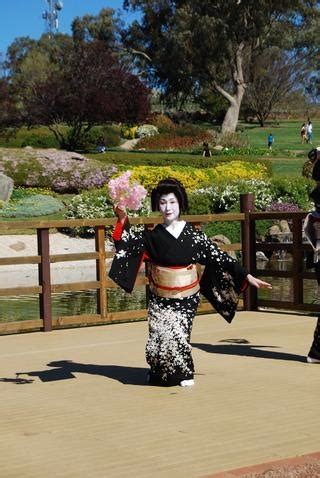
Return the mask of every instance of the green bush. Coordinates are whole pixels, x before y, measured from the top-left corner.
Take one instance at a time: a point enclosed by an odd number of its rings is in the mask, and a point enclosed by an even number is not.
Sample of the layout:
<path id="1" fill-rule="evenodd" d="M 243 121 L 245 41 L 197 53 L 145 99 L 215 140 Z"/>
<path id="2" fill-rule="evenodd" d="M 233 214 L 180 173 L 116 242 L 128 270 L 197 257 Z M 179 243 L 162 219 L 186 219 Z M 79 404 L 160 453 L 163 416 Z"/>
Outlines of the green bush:
<path id="1" fill-rule="evenodd" d="M 8 160 L 4 161 L 4 173 L 13 179 L 15 186 L 25 186 L 30 184 L 34 184 L 30 178 L 34 178 L 36 182 L 37 180 L 43 176 L 44 169 L 40 162 L 35 158 L 30 157 L 28 158 L 23 158 L 20 160 Z"/>
<path id="2" fill-rule="evenodd" d="M 38 194 L 29 196 L 16 200 L 10 200 L 8 204 L 4 208 L 0 210 L 0 216 L 5 217 L 12 217 L 21 218 L 43 216 L 55 213 L 63 209 L 64 207 L 63 203 L 56 198 L 47 195 Z"/>
<path id="3" fill-rule="evenodd" d="M 309 195 L 314 187 L 314 181 L 303 177 L 294 179 L 280 178 L 272 178 L 272 186 L 274 193 L 276 199 L 282 202 L 294 203 L 298 205 L 301 209 L 308 210 L 310 206 Z"/>
<path id="4" fill-rule="evenodd" d="M 11 201 L 16 201 L 28 197 L 36 195 L 43 195 L 56 197 L 55 193 L 51 190 L 47 188 L 33 187 L 28 188 L 20 187 L 15 187 L 13 190 L 11 197 Z"/>
<path id="5" fill-rule="evenodd" d="M 241 225 L 240 221 L 234 221 L 228 222 L 213 222 L 209 224 L 203 226 L 203 230 L 209 238 L 215 235 L 221 234 L 225 236 L 233 243 L 237 243 L 241 242 Z M 269 228 L 274 222 L 270 220 L 260 220 L 256 222 L 256 237 L 259 238 L 266 235 Z"/>
<path id="6" fill-rule="evenodd" d="M 68 205 L 64 215 L 65 219 L 86 219 L 99 218 L 114 217 L 113 205 L 108 197 L 104 188 L 101 188 L 85 192 L 74 197 Z M 89 236 L 94 234 L 94 227 L 81 227 L 70 228 L 65 232 L 68 232 L 75 236 Z"/>
<path id="7" fill-rule="evenodd" d="M 239 243 L 241 240 L 241 227 L 240 222 L 232 221 L 228 222 L 224 221 L 225 222 L 213 222 L 208 224 L 203 227 L 203 231 L 207 234 L 208 237 L 211 237 L 215 235 L 221 234 L 225 236 L 233 243 Z"/>
<path id="8" fill-rule="evenodd" d="M 118 125 L 105 125 L 101 127 L 101 131 L 104 142 L 107 148 L 115 147 L 119 145 L 121 141 L 120 133 L 121 129 Z"/>
<path id="9" fill-rule="evenodd" d="M 22 127 L 18 129 L 9 128 L 1 132 L 0 137 L 0 147 L 14 147 L 19 148 L 29 146 L 37 148 L 59 148 L 59 144 L 52 132 L 48 128 L 43 126 L 30 128 Z"/>
<path id="10" fill-rule="evenodd" d="M 212 196 L 211 194 L 207 192 L 200 193 L 192 192 L 194 193 L 189 193 L 188 197 L 189 199 L 189 207 L 188 214 L 195 215 L 201 215 L 210 214 L 212 211 Z"/>

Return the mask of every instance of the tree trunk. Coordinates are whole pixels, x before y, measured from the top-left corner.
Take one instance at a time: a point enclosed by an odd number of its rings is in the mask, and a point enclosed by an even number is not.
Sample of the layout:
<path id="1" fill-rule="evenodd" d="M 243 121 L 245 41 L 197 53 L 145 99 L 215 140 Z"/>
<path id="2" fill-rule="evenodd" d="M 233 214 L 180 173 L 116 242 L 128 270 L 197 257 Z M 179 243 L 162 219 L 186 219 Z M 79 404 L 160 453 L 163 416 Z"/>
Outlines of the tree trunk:
<path id="1" fill-rule="evenodd" d="M 238 122 L 240 109 L 242 98 L 240 99 L 236 97 L 234 97 L 234 101 L 231 102 L 229 106 L 223 121 L 221 129 L 222 134 L 228 133 L 232 133 L 236 131 L 237 124 Z"/>
<path id="2" fill-rule="evenodd" d="M 235 133 L 239 117 L 240 108 L 245 91 L 246 87 L 244 80 L 243 71 L 243 66 L 244 44 L 242 41 L 238 46 L 235 56 L 235 61 L 230 63 L 232 67 L 233 73 L 233 80 L 235 87 L 235 94 L 230 94 L 219 85 L 215 83 L 214 86 L 217 91 L 225 98 L 229 101 L 229 106 L 222 124 L 222 128 L 221 130 L 222 134 L 229 133 Z"/>

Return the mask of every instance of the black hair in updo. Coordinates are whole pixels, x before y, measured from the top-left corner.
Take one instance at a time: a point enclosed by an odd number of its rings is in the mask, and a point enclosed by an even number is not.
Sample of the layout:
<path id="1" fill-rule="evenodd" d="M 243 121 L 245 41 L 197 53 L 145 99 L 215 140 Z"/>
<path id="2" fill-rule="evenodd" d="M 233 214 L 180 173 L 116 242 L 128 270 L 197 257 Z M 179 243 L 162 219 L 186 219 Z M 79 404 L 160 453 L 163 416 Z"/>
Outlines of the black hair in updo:
<path id="1" fill-rule="evenodd" d="M 159 203 L 161 195 L 166 195 L 172 193 L 175 195 L 178 201 L 181 212 L 188 210 L 188 200 L 187 195 L 185 189 L 181 183 L 177 180 L 173 178 L 167 178 L 162 180 L 157 184 L 156 188 L 153 189 L 151 193 L 151 203 L 152 211 L 159 211 Z"/>

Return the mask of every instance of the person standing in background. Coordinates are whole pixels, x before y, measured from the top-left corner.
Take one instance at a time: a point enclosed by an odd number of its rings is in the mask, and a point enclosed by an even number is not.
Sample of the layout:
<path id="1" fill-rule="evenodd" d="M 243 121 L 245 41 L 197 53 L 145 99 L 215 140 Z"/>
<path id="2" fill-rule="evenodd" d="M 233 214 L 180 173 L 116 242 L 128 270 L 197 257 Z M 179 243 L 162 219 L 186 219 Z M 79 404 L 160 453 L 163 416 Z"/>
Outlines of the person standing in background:
<path id="1" fill-rule="evenodd" d="M 301 127 L 300 132 L 301 143 L 304 144 L 307 138 L 306 135 L 306 126 L 304 122 Z"/>
<path id="2" fill-rule="evenodd" d="M 272 148 L 273 142 L 274 144 L 274 138 L 271 132 L 270 133 L 268 136 L 267 141 L 268 149 L 271 150 Z"/>
<path id="3" fill-rule="evenodd" d="M 312 144 L 313 130 L 313 128 L 311 120 L 309 120 L 307 124 L 306 131 L 306 142 Z"/>

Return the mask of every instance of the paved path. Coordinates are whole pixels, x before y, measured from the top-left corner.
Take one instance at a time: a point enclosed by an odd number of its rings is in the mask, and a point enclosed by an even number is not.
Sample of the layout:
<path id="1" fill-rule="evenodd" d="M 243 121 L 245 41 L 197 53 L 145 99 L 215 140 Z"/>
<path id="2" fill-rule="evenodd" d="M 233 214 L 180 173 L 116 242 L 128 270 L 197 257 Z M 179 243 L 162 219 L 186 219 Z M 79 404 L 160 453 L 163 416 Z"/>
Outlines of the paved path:
<path id="1" fill-rule="evenodd" d="M 146 370 L 144 351 L 147 329 L 146 322 L 55 331 L 48 333 L 35 333 L 0 337 L 0 398 L 1 402 L 0 425 L 0 476 L 6 478 L 114 478 L 121 477 L 158 478 L 203 477 L 223 471 L 320 451 L 319 418 L 320 366 L 307 364 L 305 358 L 315 324 L 315 318 L 294 315 L 239 312 L 231 327 L 216 315 L 197 316 L 192 337 L 194 358 L 197 372 L 195 388 L 187 389 L 179 387 L 163 388 L 146 386 L 144 382 Z"/>
<path id="2" fill-rule="evenodd" d="M 139 139 L 130 139 L 132 140 L 127 140 L 123 143 L 120 146 L 121 149 L 128 150 L 132 150 L 135 146 L 138 143 Z"/>

